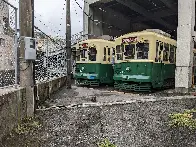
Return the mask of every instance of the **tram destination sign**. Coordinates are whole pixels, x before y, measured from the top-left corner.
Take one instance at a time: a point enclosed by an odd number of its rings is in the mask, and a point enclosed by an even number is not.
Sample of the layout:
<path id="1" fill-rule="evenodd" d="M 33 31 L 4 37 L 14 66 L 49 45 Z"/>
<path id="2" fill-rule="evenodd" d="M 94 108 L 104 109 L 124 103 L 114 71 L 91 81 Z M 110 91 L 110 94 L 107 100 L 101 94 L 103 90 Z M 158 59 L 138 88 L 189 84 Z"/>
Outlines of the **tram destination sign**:
<path id="1" fill-rule="evenodd" d="M 137 37 L 127 37 L 129 38 L 124 38 L 122 39 L 122 43 L 126 43 L 137 42 Z"/>

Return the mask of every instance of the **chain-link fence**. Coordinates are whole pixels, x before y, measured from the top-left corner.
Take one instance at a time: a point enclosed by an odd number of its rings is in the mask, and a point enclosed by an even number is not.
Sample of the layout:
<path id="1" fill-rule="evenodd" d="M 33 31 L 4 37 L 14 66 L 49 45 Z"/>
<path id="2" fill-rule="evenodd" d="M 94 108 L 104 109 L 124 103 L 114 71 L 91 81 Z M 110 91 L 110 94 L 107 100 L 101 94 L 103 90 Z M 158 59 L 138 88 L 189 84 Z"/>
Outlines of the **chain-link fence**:
<path id="1" fill-rule="evenodd" d="M 16 65 L 17 53 L 17 8 L 16 8 L 8 3 L 7 0 L 0 0 L 0 87 L 4 87 L 9 86 L 16 84 L 17 84 L 17 69 Z"/>
<path id="2" fill-rule="evenodd" d="M 56 38 L 48 36 L 44 34 L 38 30 L 36 30 L 35 36 L 36 36 L 38 43 L 37 48 L 38 46 L 37 53 L 37 58 L 35 68 L 35 73 L 36 81 L 37 83 L 46 81 L 51 80 L 51 79 L 60 77 L 65 76 L 67 72 L 66 69 L 67 64 L 66 63 L 66 56 L 65 43 L 65 39 L 60 38 Z"/>

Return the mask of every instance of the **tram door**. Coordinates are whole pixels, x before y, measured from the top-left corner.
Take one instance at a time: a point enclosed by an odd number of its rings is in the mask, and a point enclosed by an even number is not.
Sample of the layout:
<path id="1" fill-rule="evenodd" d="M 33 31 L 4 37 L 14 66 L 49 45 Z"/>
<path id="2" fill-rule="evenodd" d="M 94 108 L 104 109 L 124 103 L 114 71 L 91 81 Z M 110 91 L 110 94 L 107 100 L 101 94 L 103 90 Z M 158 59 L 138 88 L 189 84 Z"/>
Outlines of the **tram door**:
<path id="1" fill-rule="evenodd" d="M 112 61 L 111 56 L 112 52 L 112 48 L 110 48 L 107 46 L 105 47 L 104 48 L 104 57 L 103 61 L 110 62 Z"/>

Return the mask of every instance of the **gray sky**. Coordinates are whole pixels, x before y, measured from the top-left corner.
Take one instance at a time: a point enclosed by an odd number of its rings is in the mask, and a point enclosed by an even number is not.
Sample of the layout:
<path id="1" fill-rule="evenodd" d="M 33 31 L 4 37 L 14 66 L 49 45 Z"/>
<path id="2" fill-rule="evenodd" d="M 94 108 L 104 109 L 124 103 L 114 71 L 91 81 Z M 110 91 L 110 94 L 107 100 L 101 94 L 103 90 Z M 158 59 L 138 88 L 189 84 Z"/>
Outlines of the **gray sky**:
<path id="1" fill-rule="evenodd" d="M 58 32 L 61 36 L 65 34 L 65 30 L 66 26 L 65 27 L 66 19 L 66 4 L 65 0 L 35 0 L 35 14 L 36 18 L 35 21 L 35 25 L 37 26 L 49 35 L 57 35 Z M 72 34 L 78 33 L 79 32 L 83 30 L 83 10 L 81 10 L 75 2 L 75 0 L 71 0 L 71 14 L 72 30 Z M 14 6 L 18 7 L 18 0 L 10 0 L 8 1 L 14 5 Z M 77 0 L 83 8 L 84 1 L 82 0 Z M 63 9 L 64 7 L 64 11 Z"/>

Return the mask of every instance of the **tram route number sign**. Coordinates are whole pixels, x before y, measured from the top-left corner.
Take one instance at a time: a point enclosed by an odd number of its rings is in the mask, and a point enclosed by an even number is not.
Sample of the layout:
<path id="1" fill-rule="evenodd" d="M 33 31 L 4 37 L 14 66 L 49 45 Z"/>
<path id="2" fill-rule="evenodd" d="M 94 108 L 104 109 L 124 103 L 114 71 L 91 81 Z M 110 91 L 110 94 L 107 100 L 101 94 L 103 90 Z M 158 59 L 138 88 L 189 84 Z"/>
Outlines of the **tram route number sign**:
<path id="1" fill-rule="evenodd" d="M 137 42 L 137 37 L 130 37 L 128 38 L 124 38 L 122 39 L 122 43 L 126 43 Z"/>

